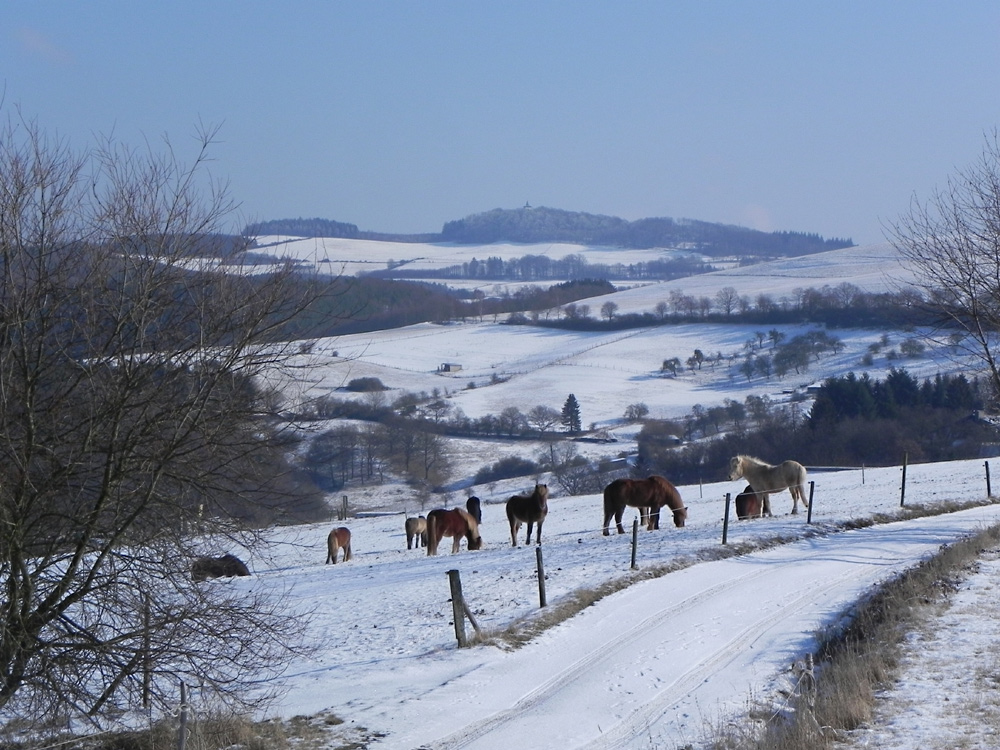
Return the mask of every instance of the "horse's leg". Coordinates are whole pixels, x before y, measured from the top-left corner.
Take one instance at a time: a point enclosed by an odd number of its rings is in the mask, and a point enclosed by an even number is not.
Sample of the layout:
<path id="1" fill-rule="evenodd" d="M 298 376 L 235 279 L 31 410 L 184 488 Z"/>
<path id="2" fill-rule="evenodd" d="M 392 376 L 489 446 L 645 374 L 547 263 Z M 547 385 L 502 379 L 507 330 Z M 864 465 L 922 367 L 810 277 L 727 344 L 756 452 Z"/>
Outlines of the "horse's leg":
<path id="1" fill-rule="evenodd" d="M 625 507 L 624 503 L 616 509 L 615 514 L 615 518 L 617 530 L 620 535 L 626 533 L 622 524 L 622 518 L 624 513 Z"/>
<path id="2" fill-rule="evenodd" d="M 516 535 L 520 525 L 516 520 L 512 519 L 510 521 L 510 529 L 512 541 L 512 546 L 515 547 L 517 546 Z"/>
<path id="3" fill-rule="evenodd" d="M 352 552 L 350 543 L 349 542 L 345 548 L 345 553 L 344 562 L 349 561 L 352 556 Z"/>
<path id="4" fill-rule="evenodd" d="M 452 554 L 458 553 L 460 549 L 461 535 L 457 532 L 453 537 L 453 543 Z"/>
<path id="5" fill-rule="evenodd" d="M 539 520 L 537 524 L 536 539 L 536 544 L 540 545 L 541 541 L 541 537 L 542 525 L 544 518 Z"/>
<path id="6" fill-rule="evenodd" d="M 608 537 L 609 533 L 609 525 L 613 512 L 606 507 L 605 509 L 603 525 L 603 535 Z"/>
<path id="7" fill-rule="evenodd" d="M 408 550 L 412 549 L 413 538 L 413 534 L 407 533 L 407 548 Z"/>
<path id="8" fill-rule="evenodd" d="M 527 524 L 526 546 L 530 546 L 531 542 L 532 531 L 533 531 L 534 522 L 528 519 Z"/>
<path id="9" fill-rule="evenodd" d="M 650 506 L 648 509 L 648 515 L 647 530 L 650 531 L 659 529 L 660 512 L 661 508 L 657 506 Z"/>

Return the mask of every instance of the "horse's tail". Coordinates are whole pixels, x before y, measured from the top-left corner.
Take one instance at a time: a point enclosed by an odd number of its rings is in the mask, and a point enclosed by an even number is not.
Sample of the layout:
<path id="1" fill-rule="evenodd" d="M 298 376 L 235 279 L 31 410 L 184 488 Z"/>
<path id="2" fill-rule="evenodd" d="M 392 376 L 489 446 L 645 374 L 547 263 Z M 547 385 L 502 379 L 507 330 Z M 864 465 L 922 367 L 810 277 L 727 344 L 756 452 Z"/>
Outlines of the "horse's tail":
<path id="1" fill-rule="evenodd" d="M 326 561 L 326 564 L 335 563 L 336 557 L 336 532 L 334 529 L 328 536 L 328 553 Z"/>
<path id="2" fill-rule="evenodd" d="M 427 555 L 436 555 L 439 541 L 437 525 L 437 519 L 436 514 L 432 512 L 427 516 Z"/>

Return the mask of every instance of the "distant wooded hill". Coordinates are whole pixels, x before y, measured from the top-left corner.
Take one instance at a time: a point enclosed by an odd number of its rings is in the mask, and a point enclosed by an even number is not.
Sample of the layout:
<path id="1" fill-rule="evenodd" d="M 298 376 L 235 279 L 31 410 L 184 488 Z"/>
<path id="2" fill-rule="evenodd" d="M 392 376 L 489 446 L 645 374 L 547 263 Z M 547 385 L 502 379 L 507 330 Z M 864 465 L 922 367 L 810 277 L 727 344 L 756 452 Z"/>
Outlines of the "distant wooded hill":
<path id="1" fill-rule="evenodd" d="M 496 242 L 536 243 L 553 242 L 643 248 L 661 247 L 690 249 L 708 256 L 756 256 L 779 257 L 796 256 L 853 246 L 852 240 L 840 238 L 825 239 L 817 234 L 794 232 L 764 232 L 743 227 L 685 219 L 651 218 L 629 221 L 616 217 L 541 207 L 525 207 L 517 209 L 496 209 L 445 223 L 440 234 L 398 235 L 361 231 L 356 225 L 323 219 L 286 219 L 261 222 L 248 226 L 245 231 L 252 236 L 280 234 L 304 237 L 331 237 L 416 242 L 446 241 L 467 244 L 488 244 Z"/>

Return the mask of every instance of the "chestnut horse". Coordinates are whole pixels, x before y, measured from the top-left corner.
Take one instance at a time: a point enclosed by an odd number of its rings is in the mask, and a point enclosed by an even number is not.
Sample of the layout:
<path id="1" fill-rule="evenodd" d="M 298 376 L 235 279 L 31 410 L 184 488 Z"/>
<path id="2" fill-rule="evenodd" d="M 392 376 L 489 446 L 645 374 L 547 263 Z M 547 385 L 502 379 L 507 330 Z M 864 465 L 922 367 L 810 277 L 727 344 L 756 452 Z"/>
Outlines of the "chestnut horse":
<path id="1" fill-rule="evenodd" d="M 452 554 L 459 551 L 461 538 L 465 536 L 469 550 L 479 550 L 482 546 L 482 539 L 479 532 L 479 526 L 475 519 L 467 510 L 459 508 L 449 510 L 439 509 L 432 510 L 427 517 L 427 555 L 436 555 L 439 543 L 444 536 L 449 536 L 453 538 Z"/>
<path id="2" fill-rule="evenodd" d="M 426 547 L 427 543 L 427 529 L 426 518 L 422 515 L 415 518 L 410 517 L 405 519 L 405 530 L 407 541 L 407 549 L 412 549 L 415 543 L 417 548 Z"/>
<path id="3" fill-rule="evenodd" d="M 343 561 L 345 562 L 350 560 L 352 556 L 351 545 L 351 533 L 347 527 L 338 527 L 331 531 L 328 536 L 328 552 L 326 564 L 336 564 L 338 555 L 338 550 L 343 550 Z"/>
<path id="4" fill-rule="evenodd" d="M 768 493 L 755 493 L 751 485 L 747 485 L 745 489 L 736 497 L 735 502 L 736 511 L 738 520 L 744 520 L 766 516 L 772 516 Z"/>
<path id="5" fill-rule="evenodd" d="M 532 526 L 537 523 L 536 544 L 540 544 L 542 525 L 546 517 L 548 509 L 547 505 L 548 493 L 547 484 L 536 484 L 534 490 L 530 496 L 516 495 L 510 497 L 506 504 L 506 512 L 510 526 L 512 546 L 517 547 L 516 536 L 522 522 L 526 523 L 527 529 L 526 545 L 531 544 Z"/>
<path id="6" fill-rule="evenodd" d="M 479 498 L 475 496 L 471 496 L 466 503 L 466 509 L 475 519 L 477 523 L 482 524 L 481 502 Z"/>
<path id="7" fill-rule="evenodd" d="M 664 505 L 672 509 L 675 526 L 684 527 L 687 516 L 687 510 L 675 486 L 663 476 L 653 475 L 645 479 L 615 479 L 604 490 L 604 512 L 603 535 L 609 535 L 609 524 L 611 517 L 615 517 L 618 534 L 626 533 L 621 522 L 625 507 L 630 506 L 641 509 L 643 517 L 647 519 L 647 530 L 659 529 L 660 510 Z"/>
<path id="8" fill-rule="evenodd" d="M 806 469 L 799 463 L 789 460 L 775 466 L 753 457 L 745 455 L 737 455 L 730 460 L 728 476 L 730 480 L 745 478 L 758 493 L 770 494 L 788 489 L 793 499 L 792 515 L 797 514 L 799 500 L 808 509 L 808 500 L 805 493 Z"/>

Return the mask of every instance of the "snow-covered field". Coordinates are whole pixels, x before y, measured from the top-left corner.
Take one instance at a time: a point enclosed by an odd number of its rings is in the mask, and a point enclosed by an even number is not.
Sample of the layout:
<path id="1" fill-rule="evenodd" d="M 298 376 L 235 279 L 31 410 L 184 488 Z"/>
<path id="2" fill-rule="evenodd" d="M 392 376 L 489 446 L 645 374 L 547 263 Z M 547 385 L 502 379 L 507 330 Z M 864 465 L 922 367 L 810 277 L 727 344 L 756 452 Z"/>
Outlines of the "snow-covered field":
<path id="1" fill-rule="evenodd" d="M 799 540 L 782 548 L 711 562 L 721 545 L 726 493 L 737 494 L 746 483 L 706 477 L 706 483 L 679 488 L 690 512 L 687 526 L 639 533 L 636 571 L 630 570 L 631 535 L 601 535 L 601 499 L 597 495 L 561 497 L 554 486 L 542 537 L 548 610 L 580 591 L 616 579 L 639 579 L 653 567 L 683 561 L 691 566 L 613 594 L 516 651 L 495 644 L 456 649 L 447 571 L 459 569 L 468 602 L 481 628 L 490 633 L 541 614 L 535 550 L 511 544 L 503 504 L 512 491 L 529 491 L 531 481 L 455 490 L 439 504 L 457 506 L 474 489 L 484 502 L 483 550 L 452 555 L 446 543 L 437 558 L 405 547 L 404 516 L 423 511 L 415 498 L 397 484 L 350 491 L 353 507 L 395 508 L 403 513 L 350 517 L 355 559 L 324 566 L 326 533 L 338 522 L 278 530 L 268 552 L 251 558 L 252 579 L 212 582 L 216 585 L 288 591 L 290 605 L 309 618 L 315 656 L 289 665 L 271 716 L 336 715 L 344 720 L 336 735 L 387 748 L 518 747 L 673 747 L 697 741 L 705 731 L 752 701 L 770 702 L 792 679 L 791 666 L 859 595 L 949 542 L 1000 520 L 1000 505 L 851 532 L 831 533 L 840 521 L 899 512 L 902 474 L 899 467 L 811 473 L 815 500 L 812 517 L 791 515 L 788 495 L 773 497 L 774 518 L 730 523 L 729 545 L 778 537 Z M 608 456 L 629 449 L 636 429 L 621 420 L 626 405 L 644 402 L 653 417 L 682 417 L 695 403 L 707 406 L 756 394 L 782 401 L 808 383 L 853 370 L 881 378 L 890 366 L 903 367 L 921 379 L 942 372 L 975 372 L 948 347 L 931 345 L 918 360 L 889 360 L 882 351 L 869 369 L 860 365 L 861 356 L 886 333 L 892 349 L 913 332 L 835 330 L 846 347 L 795 378 L 747 381 L 734 369 L 757 330 L 744 326 L 676 326 L 601 334 L 544 330 L 479 322 L 409 328 L 317 341 L 309 358 L 318 366 L 309 378 L 285 383 L 290 401 L 325 395 L 348 396 L 338 389 L 353 377 L 376 376 L 393 390 L 438 392 L 469 416 L 544 405 L 559 409 L 569 392 L 579 399 L 584 425 L 604 428 L 620 442 L 597 447 Z M 893 268 L 887 245 L 840 251 L 617 292 L 620 310 L 650 310 L 673 288 L 711 297 L 722 286 L 779 297 L 797 288 L 847 282 L 875 291 L 907 276 Z M 906 505 L 987 499 L 984 461 L 908 466 Z M 437 249 L 310 240 L 273 246 L 330 265 L 362 257 L 366 264 Z M 511 448 L 496 441 L 464 441 L 455 473 L 467 476 Z M 664 358 L 690 356 L 695 347 L 724 361 L 667 379 L 658 372 Z M 446 249 L 467 259 L 507 250 L 490 247 Z M 535 246 L 511 246 L 512 255 L 541 254 Z M 444 362 L 462 364 L 459 373 L 438 372 Z M 809 328 L 782 327 L 788 339 Z"/>
<path id="2" fill-rule="evenodd" d="M 516 651 L 496 645 L 456 648 L 447 570 L 459 570 L 465 595 L 480 627 L 489 632 L 541 613 L 535 553 L 519 533 L 518 548 L 512 547 L 502 497 L 484 497 L 483 550 L 453 554 L 445 543 L 436 558 L 406 547 L 403 515 L 349 518 L 355 556 L 350 562 L 325 565 L 325 535 L 337 522 L 280 530 L 268 555 L 250 560 L 254 578 L 219 582 L 215 585 L 288 590 L 290 605 L 311 615 L 310 635 L 319 650 L 313 658 L 288 665 L 284 696 L 270 711 L 278 716 L 333 714 L 345 720 L 340 736 L 385 735 L 371 747 L 507 747 L 514 732 L 523 748 L 549 748 L 553 734 L 567 747 L 673 747 L 696 740 L 715 723 L 754 700 L 769 702 L 793 679 L 791 667 L 815 643 L 814 632 L 832 623 L 860 594 L 947 543 L 1000 519 L 1000 506 L 990 505 L 959 514 L 827 535 L 839 521 L 900 511 L 902 473 L 900 467 L 812 473 L 814 505 L 810 525 L 806 512 L 792 517 L 789 495 L 773 497 L 774 518 L 737 522 L 731 515 L 727 545 L 784 537 L 802 542 L 717 562 L 704 561 L 721 548 L 726 494 L 742 490 L 742 481 L 679 487 L 690 514 L 686 527 L 638 532 L 637 571 L 630 570 L 632 534 L 601 536 L 601 496 L 553 497 L 541 537 L 548 609 L 579 591 L 615 579 L 642 577 L 643 571 L 676 561 L 695 563 L 689 569 L 635 585 L 607 598 Z M 907 467 L 906 505 L 987 498 L 985 466 L 979 460 Z M 625 517 L 630 531 L 634 512 Z"/>

